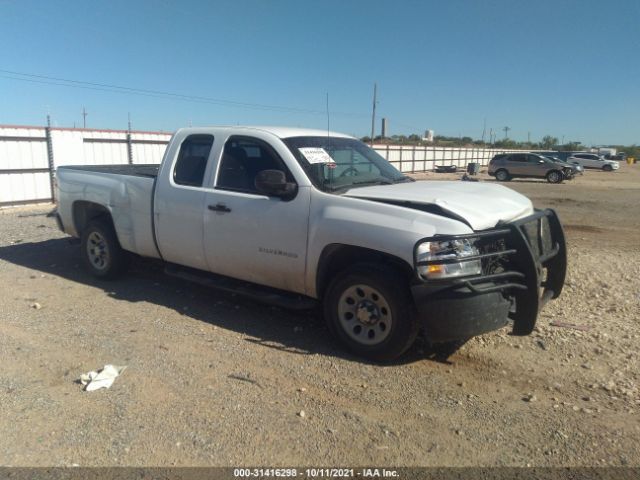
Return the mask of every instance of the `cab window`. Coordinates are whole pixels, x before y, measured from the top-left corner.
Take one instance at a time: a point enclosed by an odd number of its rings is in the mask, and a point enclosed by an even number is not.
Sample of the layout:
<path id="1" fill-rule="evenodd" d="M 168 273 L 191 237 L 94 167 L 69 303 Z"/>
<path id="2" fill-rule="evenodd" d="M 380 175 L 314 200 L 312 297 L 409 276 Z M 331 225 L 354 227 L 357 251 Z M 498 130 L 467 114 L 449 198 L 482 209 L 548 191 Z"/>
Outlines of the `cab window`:
<path id="1" fill-rule="evenodd" d="M 234 136 L 229 138 L 224 147 L 217 176 L 216 188 L 251 193 L 258 193 L 255 184 L 255 177 L 261 170 L 280 170 L 284 172 L 288 182 L 294 182 L 293 177 L 278 154 L 265 142 L 254 138 L 241 136 Z"/>
<path id="2" fill-rule="evenodd" d="M 189 136 L 182 142 L 176 163 L 174 167 L 173 176 L 173 182 L 179 185 L 202 187 L 204 176 L 208 158 L 214 141 L 214 137 L 210 135 L 203 135 L 199 134 Z"/>

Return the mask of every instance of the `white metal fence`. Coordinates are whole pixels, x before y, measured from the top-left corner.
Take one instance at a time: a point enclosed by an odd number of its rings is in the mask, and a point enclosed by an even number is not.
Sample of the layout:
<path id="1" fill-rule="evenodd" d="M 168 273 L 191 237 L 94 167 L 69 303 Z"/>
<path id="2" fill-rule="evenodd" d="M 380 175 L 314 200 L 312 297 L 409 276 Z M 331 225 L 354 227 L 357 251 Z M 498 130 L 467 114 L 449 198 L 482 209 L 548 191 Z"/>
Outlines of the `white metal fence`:
<path id="1" fill-rule="evenodd" d="M 14 205 L 53 201 L 54 168 L 64 165 L 143 164 L 160 163 L 171 134 L 163 132 L 123 131 L 0 125 L 0 207 Z M 403 172 L 421 172 L 433 170 L 436 165 L 454 165 L 459 168 L 465 168 L 468 163 L 475 162 L 486 165 L 493 155 L 506 151 L 493 149 L 420 146 L 374 145 L 374 149 Z"/>
<path id="2" fill-rule="evenodd" d="M 53 201 L 53 176 L 56 167 L 64 165 L 139 164 L 151 164 L 160 162 L 171 134 L 163 132 L 156 132 L 74 129 L 20 126 L 0 126 L 0 206 L 15 205 Z"/>
<path id="3" fill-rule="evenodd" d="M 454 147 L 420 146 L 378 145 L 372 145 L 375 150 L 401 171 L 414 173 L 432 171 L 437 166 L 449 166 L 454 165 L 458 168 L 465 168 L 470 163 L 478 163 L 485 167 L 493 156 L 499 153 L 513 152 L 518 150 Z"/>

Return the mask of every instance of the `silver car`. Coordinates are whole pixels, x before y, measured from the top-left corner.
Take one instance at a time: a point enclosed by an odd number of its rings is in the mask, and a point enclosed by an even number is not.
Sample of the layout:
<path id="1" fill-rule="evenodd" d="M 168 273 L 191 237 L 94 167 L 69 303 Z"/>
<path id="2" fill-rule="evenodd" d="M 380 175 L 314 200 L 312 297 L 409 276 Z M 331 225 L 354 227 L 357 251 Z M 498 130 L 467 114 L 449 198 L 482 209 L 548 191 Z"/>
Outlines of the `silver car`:
<path id="1" fill-rule="evenodd" d="M 619 162 L 612 160 L 608 160 L 600 155 L 586 152 L 574 152 L 567 160 L 568 162 L 577 163 L 583 166 L 584 168 L 599 169 L 610 172 L 614 170 L 618 170 L 620 166 Z"/>

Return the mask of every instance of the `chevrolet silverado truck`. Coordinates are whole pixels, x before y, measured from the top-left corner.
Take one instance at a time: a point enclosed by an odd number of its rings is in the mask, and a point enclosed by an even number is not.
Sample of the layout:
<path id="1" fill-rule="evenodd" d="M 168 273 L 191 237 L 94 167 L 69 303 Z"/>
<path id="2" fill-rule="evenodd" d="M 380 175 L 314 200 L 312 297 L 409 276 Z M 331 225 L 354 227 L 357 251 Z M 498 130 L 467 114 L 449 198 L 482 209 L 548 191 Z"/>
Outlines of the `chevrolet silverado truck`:
<path id="1" fill-rule="evenodd" d="M 566 272 L 566 248 L 562 227 L 554 210 L 535 210 L 528 198 L 502 185 L 479 182 L 441 181 L 414 181 L 356 138 L 325 131 L 276 127 L 232 127 L 182 128 L 174 134 L 159 165 L 67 166 L 57 168 L 58 224 L 65 233 L 81 239 L 81 256 L 92 275 L 109 280 L 123 273 L 132 254 L 162 260 L 167 273 L 280 306 L 303 309 L 320 308 L 331 332 L 352 352 L 375 361 L 391 361 L 407 350 L 422 329 L 427 340 L 435 344 L 464 340 L 511 324 L 513 335 L 529 335 L 545 302 L 560 295 Z"/>

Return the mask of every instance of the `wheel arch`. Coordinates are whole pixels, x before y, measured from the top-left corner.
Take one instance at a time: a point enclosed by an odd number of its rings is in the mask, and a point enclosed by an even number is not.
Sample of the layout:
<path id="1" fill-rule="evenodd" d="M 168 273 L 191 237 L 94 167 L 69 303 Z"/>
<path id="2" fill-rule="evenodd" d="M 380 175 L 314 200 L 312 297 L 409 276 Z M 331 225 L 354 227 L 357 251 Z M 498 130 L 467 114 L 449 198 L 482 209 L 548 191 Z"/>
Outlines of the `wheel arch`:
<path id="1" fill-rule="evenodd" d="M 397 271 L 405 278 L 409 281 L 414 277 L 414 268 L 404 260 L 391 254 L 363 247 L 344 244 L 330 244 L 325 247 L 320 256 L 316 273 L 316 296 L 321 299 L 324 295 L 329 284 L 336 274 L 356 264 L 369 263 L 390 267 Z"/>
<path id="2" fill-rule="evenodd" d="M 80 200 L 73 203 L 72 212 L 73 225 L 78 236 L 81 237 L 88 224 L 93 220 L 100 219 L 109 222 L 111 226 L 115 228 L 110 210 L 103 205 L 93 202 Z"/>
<path id="3" fill-rule="evenodd" d="M 506 166 L 500 166 L 494 171 L 494 175 L 497 179 L 499 172 L 505 172 L 506 176 L 506 179 L 508 179 L 512 178 L 512 174 L 509 171 Z"/>

